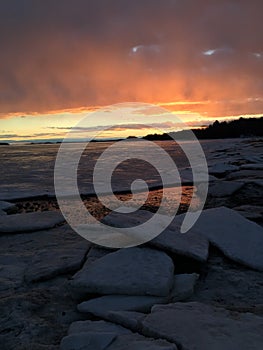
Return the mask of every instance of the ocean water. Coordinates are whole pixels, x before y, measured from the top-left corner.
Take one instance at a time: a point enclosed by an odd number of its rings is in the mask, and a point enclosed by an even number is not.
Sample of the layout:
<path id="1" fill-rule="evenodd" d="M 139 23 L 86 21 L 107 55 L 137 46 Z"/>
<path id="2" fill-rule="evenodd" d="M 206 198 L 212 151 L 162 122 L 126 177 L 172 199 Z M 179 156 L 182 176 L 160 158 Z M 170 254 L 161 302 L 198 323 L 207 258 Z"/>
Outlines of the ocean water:
<path id="1" fill-rule="evenodd" d="M 94 167 L 97 166 L 97 173 L 103 175 L 101 182 L 106 177 L 111 179 L 111 184 L 114 191 L 128 191 L 131 187 L 132 182 L 137 179 L 141 179 L 145 181 L 150 188 L 158 187 L 162 184 L 160 173 L 165 173 L 167 164 L 163 161 L 166 156 L 147 146 L 139 141 L 130 141 L 125 143 L 120 150 L 116 150 L 112 153 L 104 153 L 114 144 L 110 142 L 105 142 L 89 143 L 81 157 L 78 166 L 77 174 L 79 189 L 81 193 L 94 193 L 94 188 L 93 183 Z M 1 198 L 10 196 L 10 198 L 17 193 L 31 194 L 54 194 L 54 170 L 56 159 L 60 146 L 59 144 L 37 144 L 19 145 L 15 144 L 8 146 L 0 146 L 0 158 L 1 166 L 0 170 L 1 186 L 0 194 Z M 157 142 L 157 146 L 169 154 L 174 162 L 173 167 L 183 171 L 189 167 L 189 163 L 188 158 L 176 143 L 172 141 Z M 67 156 L 65 160 L 63 177 L 67 178 L 67 174 L 73 163 L 76 163 L 76 157 L 82 144 L 75 144 L 67 150 Z M 111 175 L 109 171 L 109 166 L 116 167 Z M 150 162 L 143 161 L 144 158 Z"/>

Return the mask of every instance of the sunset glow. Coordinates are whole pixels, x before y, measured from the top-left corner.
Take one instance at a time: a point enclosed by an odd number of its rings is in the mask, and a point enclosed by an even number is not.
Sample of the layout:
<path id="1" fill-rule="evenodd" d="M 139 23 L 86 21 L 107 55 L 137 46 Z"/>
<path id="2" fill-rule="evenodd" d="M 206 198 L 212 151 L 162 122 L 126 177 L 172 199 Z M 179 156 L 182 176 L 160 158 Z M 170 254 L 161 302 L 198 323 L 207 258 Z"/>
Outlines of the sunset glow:
<path id="1" fill-rule="evenodd" d="M 120 102 L 141 102 L 155 104 L 172 112 L 167 122 L 173 122 L 173 115 L 177 115 L 191 127 L 202 127 L 216 120 L 230 120 L 238 117 L 263 116 L 263 55 L 260 1 L 248 2 L 244 0 L 236 2 L 225 0 L 219 2 L 199 1 L 152 1 L 150 8 L 146 1 L 132 2 L 122 0 L 101 2 L 79 0 L 75 2 L 41 2 L 16 0 L 11 3 L 1 3 L 0 37 L 1 41 L 0 80 L 0 140 L 54 139 L 63 137 L 68 127 L 74 126 L 77 120 L 101 107 Z M 103 125 L 114 125 L 114 116 L 106 120 Z M 137 137 L 151 130 L 137 130 Z M 98 125 L 91 115 L 90 127 Z M 134 134 L 135 130 L 128 129 L 125 135 Z M 142 115 L 142 123 L 149 117 Z"/>

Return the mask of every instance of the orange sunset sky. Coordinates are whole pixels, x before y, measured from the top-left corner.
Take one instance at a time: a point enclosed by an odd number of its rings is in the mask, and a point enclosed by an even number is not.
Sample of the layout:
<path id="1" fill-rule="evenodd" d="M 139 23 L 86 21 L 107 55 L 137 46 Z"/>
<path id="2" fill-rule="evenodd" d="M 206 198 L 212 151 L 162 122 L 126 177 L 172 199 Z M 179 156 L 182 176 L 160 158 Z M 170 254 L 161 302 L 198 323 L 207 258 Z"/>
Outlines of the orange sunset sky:
<path id="1" fill-rule="evenodd" d="M 140 113 L 141 123 L 157 125 L 165 131 L 173 131 L 175 115 L 191 127 L 198 127 L 209 124 L 216 119 L 221 120 L 263 115 L 263 57 L 262 22 L 263 0 L 142 0 L 138 1 L 124 0 L 0 0 L 0 139 L 9 141 L 60 138 L 84 116 L 90 115 L 88 126 L 92 129 L 106 125 L 122 124 L 122 120 L 109 113 L 97 119 L 92 112 L 103 106 L 125 102 L 141 102 L 154 104 L 170 111 L 167 115 Z M 122 135 L 145 135 L 152 130 L 135 127 L 123 120 Z"/>

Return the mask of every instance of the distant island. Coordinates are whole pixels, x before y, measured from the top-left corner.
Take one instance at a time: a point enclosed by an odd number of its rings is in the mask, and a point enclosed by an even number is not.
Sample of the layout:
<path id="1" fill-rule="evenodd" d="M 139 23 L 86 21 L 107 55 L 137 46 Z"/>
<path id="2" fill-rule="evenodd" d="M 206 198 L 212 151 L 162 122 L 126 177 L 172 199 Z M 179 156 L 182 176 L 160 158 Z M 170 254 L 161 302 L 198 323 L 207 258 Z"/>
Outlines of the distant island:
<path id="1" fill-rule="evenodd" d="M 175 132 L 159 134 L 151 134 L 147 135 L 142 139 L 151 140 L 171 140 L 171 136 L 177 139 L 187 139 L 191 138 L 192 132 L 199 139 L 217 139 L 234 138 L 251 137 L 256 136 L 258 137 L 263 136 L 263 117 L 257 118 L 242 118 L 242 117 L 237 120 L 226 122 L 227 121 L 220 122 L 216 120 L 214 123 L 205 128 L 194 129 L 186 130 Z"/>

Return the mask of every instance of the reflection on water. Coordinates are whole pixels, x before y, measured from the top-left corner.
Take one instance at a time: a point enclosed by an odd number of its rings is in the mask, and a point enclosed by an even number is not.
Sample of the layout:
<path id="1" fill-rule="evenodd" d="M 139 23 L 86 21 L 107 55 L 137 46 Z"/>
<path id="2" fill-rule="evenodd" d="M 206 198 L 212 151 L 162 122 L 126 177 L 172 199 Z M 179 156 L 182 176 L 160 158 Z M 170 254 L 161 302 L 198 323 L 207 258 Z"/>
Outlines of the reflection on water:
<path id="1" fill-rule="evenodd" d="M 59 144 L 52 144 L 42 145 L 37 144 L 33 145 L 19 145 L 5 146 L 1 147 L 0 157 L 1 169 L 0 167 L 1 189 L 2 193 L 7 187 L 10 191 L 11 187 L 16 191 L 22 190 L 45 192 L 54 192 L 54 169 L 57 153 L 59 148 Z M 123 162 L 116 170 L 113 175 L 113 186 L 114 190 L 121 190 L 129 188 L 130 184 L 134 179 L 143 178 L 151 185 L 160 183 L 160 176 L 146 162 L 142 162 L 134 159 L 132 162 Z M 101 143 L 89 143 L 80 160 L 78 170 L 78 182 L 81 193 L 90 193 L 94 192 L 93 185 L 93 169 L 98 157 L 113 143 L 107 142 Z M 167 141 L 158 143 L 166 152 L 168 152 L 175 161 L 178 168 L 188 167 L 187 160 L 182 151 L 174 142 Z M 129 147 L 138 149 L 138 153 L 147 153 L 147 149 L 140 147 L 140 142 L 129 142 Z M 72 152 L 72 160 L 74 157 L 74 149 Z"/>

